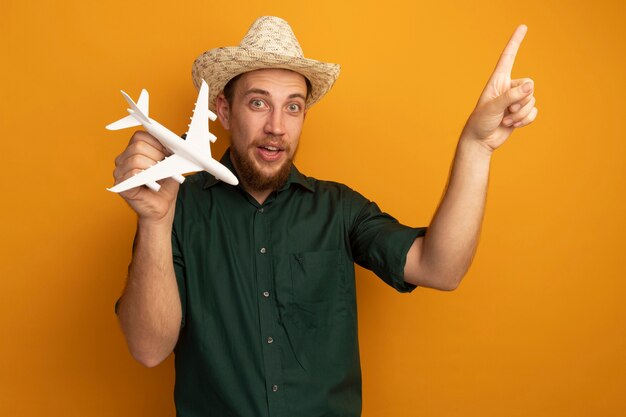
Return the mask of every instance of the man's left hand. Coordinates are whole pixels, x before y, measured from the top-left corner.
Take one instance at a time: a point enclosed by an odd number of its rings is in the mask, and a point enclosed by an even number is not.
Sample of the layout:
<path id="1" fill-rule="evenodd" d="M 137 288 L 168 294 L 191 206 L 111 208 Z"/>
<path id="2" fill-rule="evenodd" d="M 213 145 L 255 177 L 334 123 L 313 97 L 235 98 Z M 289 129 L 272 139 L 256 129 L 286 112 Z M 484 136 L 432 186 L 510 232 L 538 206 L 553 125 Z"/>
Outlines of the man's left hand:
<path id="1" fill-rule="evenodd" d="M 534 83 L 530 78 L 511 79 L 511 72 L 517 52 L 528 29 L 524 24 L 516 29 L 501 55 L 496 67 L 482 93 L 474 110 L 469 117 L 461 138 L 477 140 L 490 151 L 497 149 L 505 142 L 515 128 L 523 127 L 533 122 L 539 112 L 535 106 Z"/>

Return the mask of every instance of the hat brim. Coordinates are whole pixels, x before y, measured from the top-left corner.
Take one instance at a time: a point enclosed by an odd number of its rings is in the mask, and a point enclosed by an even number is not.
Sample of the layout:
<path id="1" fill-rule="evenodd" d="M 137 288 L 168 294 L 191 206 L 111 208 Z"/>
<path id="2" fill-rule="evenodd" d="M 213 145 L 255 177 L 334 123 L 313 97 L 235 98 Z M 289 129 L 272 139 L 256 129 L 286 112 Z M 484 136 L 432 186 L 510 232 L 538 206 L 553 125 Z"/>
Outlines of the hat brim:
<path id="1" fill-rule="evenodd" d="M 192 68 L 192 76 L 194 84 L 198 90 L 204 78 L 209 86 L 209 109 L 215 112 L 215 101 L 218 94 L 222 92 L 225 85 L 233 78 L 243 73 L 260 69 L 273 68 L 279 68 L 288 69 L 300 73 L 310 81 L 311 87 L 306 104 L 307 109 L 322 98 L 331 88 L 335 82 L 340 72 L 340 65 L 332 63 L 327 63 L 307 58 L 287 56 L 274 53 L 250 50 L 240 47 L 224 47 L 210 50 L 199 56 L 194 62 Z"/>

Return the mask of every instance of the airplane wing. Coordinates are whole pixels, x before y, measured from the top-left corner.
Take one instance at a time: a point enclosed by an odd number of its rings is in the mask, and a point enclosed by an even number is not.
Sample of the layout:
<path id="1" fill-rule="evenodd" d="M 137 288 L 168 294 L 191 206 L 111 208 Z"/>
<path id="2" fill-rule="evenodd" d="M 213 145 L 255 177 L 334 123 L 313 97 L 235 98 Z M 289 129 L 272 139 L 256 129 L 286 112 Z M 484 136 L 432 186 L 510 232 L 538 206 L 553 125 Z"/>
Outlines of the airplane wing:
<path id="1" fill-rule="evenodd" d="M 166 178 L 190 172 L 201 171 L 203 168 L 178 155 L 174 155 L 167 157 L 153 166 L 122 182 L 107 190 L 117 193 Z"/>
<path id="2" fill-rule="evenodd" d="M 209 110 L 208 102 L 209 88 L 205 81 L 203 80 L 195 106 L 185 141 L 194 143 L 203 148 L 207 148 L 210 154 L 210 142 L 215 142 L 216 138 L 215 135 L 211 134 L 209 131 L 208 119 L 216 120 L 216 115 Z"/>

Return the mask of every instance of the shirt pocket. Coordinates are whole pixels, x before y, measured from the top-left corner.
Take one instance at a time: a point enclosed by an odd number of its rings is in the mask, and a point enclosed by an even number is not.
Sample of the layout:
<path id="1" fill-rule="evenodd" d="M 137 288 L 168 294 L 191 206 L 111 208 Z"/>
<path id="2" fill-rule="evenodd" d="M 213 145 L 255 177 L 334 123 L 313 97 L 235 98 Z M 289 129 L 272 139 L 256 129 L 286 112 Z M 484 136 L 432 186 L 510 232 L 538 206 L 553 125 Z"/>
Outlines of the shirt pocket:
<path id="1" fill-rule="evenodd" d="M 347 280 L 346 273 L 346 264 L 341 251 L 323 251 L 321 252 L 304 252 L 290 255 L 289 261 L 291 280 L 292 304 L 290 308 L 291 316 L 297 326 L 302 329 L 308 329 L 323 328 L 331 325 L 334 318 L 340 315 L 345 315 L 348 302 Z"/>

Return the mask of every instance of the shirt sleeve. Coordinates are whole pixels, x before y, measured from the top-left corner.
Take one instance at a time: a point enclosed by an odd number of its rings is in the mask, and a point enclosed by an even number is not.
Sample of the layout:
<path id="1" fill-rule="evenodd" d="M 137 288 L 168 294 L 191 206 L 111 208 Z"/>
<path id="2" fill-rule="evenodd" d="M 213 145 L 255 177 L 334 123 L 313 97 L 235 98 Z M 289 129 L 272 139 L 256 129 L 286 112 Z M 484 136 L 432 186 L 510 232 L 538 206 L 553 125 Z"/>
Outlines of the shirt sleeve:
<path id="1" fill-rule="evenodd" d="M 394 288 L 399 292 L 410 292 L 417 287 L 404 281 L 404 270 L 407 254 L 415 239 L 425 235 L 427 228 L 423 227 L 415 228 L 403 225 L 390 215 L 381 211 L 377 204 L 366 199 L 354 191 L 348 203 L 347 212 L 350 218 L 350 244 L 355 263 L 372 271 L 386 283 Z"/>
<path id="2" fill-rule="evenodd" d="M 182 239 L 180 235 L 180 214 L 182 213 L 182 209 L 181 205 L 177 203 L 174 222 L 172 228 L 172 235 L 171 240 L 174 269 L 176 277 L 181 305 L 181 329 L 185 326 L 186 310 L 187 299 L 186 294 L 186 287 L 185 264 L 182 249 Z"/>

